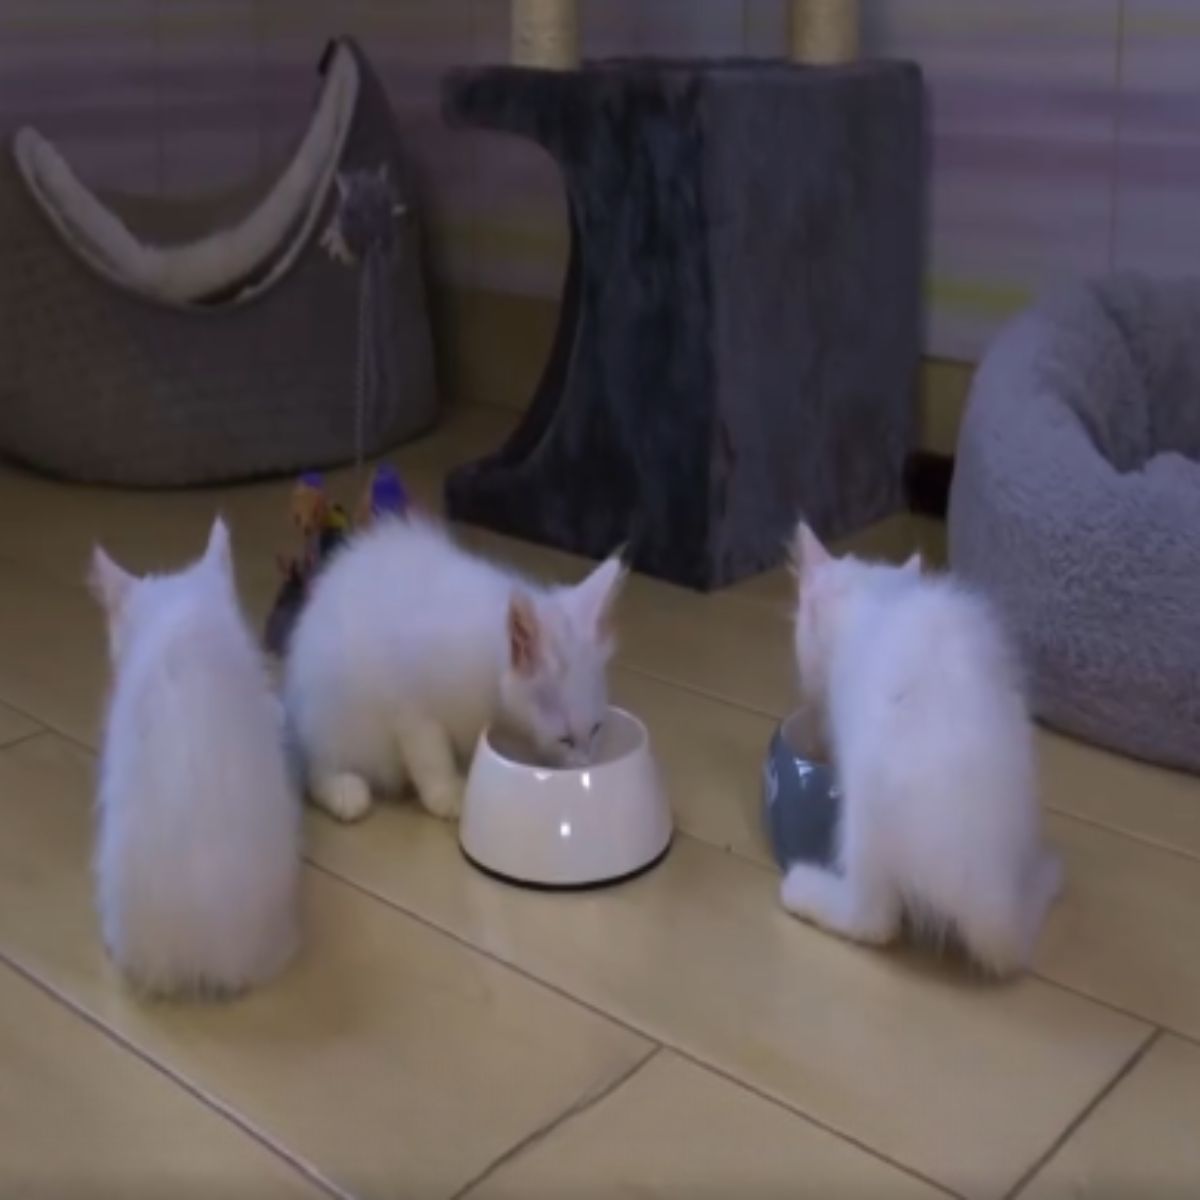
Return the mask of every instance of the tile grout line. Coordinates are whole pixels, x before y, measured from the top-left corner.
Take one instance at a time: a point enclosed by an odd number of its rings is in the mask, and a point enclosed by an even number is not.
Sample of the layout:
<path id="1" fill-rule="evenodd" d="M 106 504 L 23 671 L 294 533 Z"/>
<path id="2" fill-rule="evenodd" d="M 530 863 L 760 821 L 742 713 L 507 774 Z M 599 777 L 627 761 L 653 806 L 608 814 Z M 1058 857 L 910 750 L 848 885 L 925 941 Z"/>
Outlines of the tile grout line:
<path id="1" fill-rule="evenodd" d="M 602 1016 L 610 1017 L 603 1010 L 494 955 L 415 910 L 406 907 L 307 855 L 303 859 L 311 867 L 375 899 L 471 949 L 519 972 L 534 981 Z M 1034 968 L 1029 968 L 1028 975 L 1049 987 L 1145 1025 L 1159 1026 L 1167 1033 L 1200 1047 L 1200 1035 L 1164 1024 L 1157 1018 L 1148 1016 L 1054 978 Z M 778 874 L 775 865 L 751 857 L 734 848 L 709 841 L 680 828 L 677 835 L 713 852 L 735 859 L 741 864 L 761 873 Z M 1200 861 L 1188 852 L 1150 842 L 1131 834 L 1055 809 L 1055 815 L 1081 823 L 1148 848 L 1174 854 L 1190 861 Z M 66 732 L 50 726 L 46 726 L 14 742 L 0 747 L 0 754 L 11 748 L 45 737 L 58 737 L 92 757 L 98 756 L 95 748 Z M 618 1020 L 617 1024 L 637 1033 L 633 1026 Z"/>
<path id="2" fill-rule="evenodd" d="M 1004 1196 L 1002 1200 L 1016 1200 L 1035 1178 L 1054 1158 L 1067 1142 L 1139 1064 L 1164 1032 L 1162 1027 L 1153 1027 L 1143 1041 L 1131 1054 L 1127 1060 L 1084 1106 L 1076 1116 L 1068 1123 L 1043 1154 L 1037 1157 L 1031 1165 Z"/>
<path id="3" fill-rule="evenodd" d="M 720 695 L 703 687 L 670 678 L 648 668 L 636 664 L 623 657 L 619 650 L 613 662 L 623 669 L 675 689 L 713 701 L 721 705 L 766 718 L 776 723 L 783 719 L 779 713 L 760 707 L 748 702 Z"/>
<path id="4" fill-rule="evenodd" d="M 335 1200 L 355 1200 L 354 1194 L 340 1187 L 303 1158 L 299 1157 L 272 1136 L 252 1123 L 237 1109 L 138 1045 L 130 1038 L 94 1015 L 87 1007 L 4 951 L 0 949 L 0 962 L 52 1001 L 73 1014 L 109 1042 L 121 1048 L 158 1075 L 174 1084 L 195 1100 L 205 1109 L 218 1115 L 273 1156 L 279 1159 Z"/>
<path id="5" fill-rule="evenodd" d="M 682 1048 L 664 1043 L 664 1047 L 701 1070 L 714 1076 L 803 1121 L 836 1140 L 848 1144 L 866 1155 L 953 1200 L 963 1200 L 961 1195 L 945 1184 L 894 1158 L 856 1136 L 797 1107 L 774 1096 L 757 1085 L 733 1074 L 729 1071 Z"/>
<path id="6" fill-rule="evenodd" d="M 1149 849 L 1161 852 L 1196 863 L 1200 863 L 1200 852 L 1165 842 L 1149 836 L 1052 805 L 1046 805 L 1044 810 L 1059 818 L 1085 826 Z M 704 690 L 685 685 L 617 659 L 617 666 L 630 674 L 649 679 L 668 687 L 705 698 L 721 705 L 777 722 L 781 720 L 778 714 L 726 699 Z M 0 695 L 0 702 L 40 727 L 10 742 L 0 744 L 0 752 L 45 734 L 54 734 L 92 755 L 98 755 L 99 749 L 69 731 L 51 723 Z M 682 828 L 681 833 L 704 846 L 737 859 L 761 870 L 771 871 L 775 869 L 772 863 L 752 856 L 730 845 L 709 840 Z"/>
<path id="7" fill-rule="evenodd" d="M 433 919 L 394 900 L 310 857 L 307 861 L 311 868 L 380 903 L 559 998 L 642 1040 L 655 1044 L 659 1050 L 668 1050 L 695 1066 L 753 1095 L 767 1103 L 856 1148 L 876 1160 L 956 1200 L 960 1200 L 959 1194 L 913 1167 L 884 1153 L 857 1137 L 705 1059 L 671 1040 L 649 1033 L 629 1020 L 603 1009 L 596 1003 L 572 993 L 562 986 L 538 975 L 520 963 L 505 959 L 486 947 L 478 945 L 453 929 L 438 923 Z"/>
<path id="8" fill-rule="evenodd" d="M 1200 1035 L 1183 1031 L 1164 1023 L 1158 1018 L 1147 1016 L 1090 993 L 1075 986 L 1054 979 L 1031 968 L 1028 972 L 1029 976 L 1058 991 L 1095 1005 L 1112 1013 L 1137 1022 L 1144 1026 L 1151 1027 L 1165 1034 L 1200 1047 Z"/>
<path id="9" fill-rule="evenodd" d="M 43 726 L 6 741 L 0 742 L 0 753 L 13 749 L 50 731 Z"/>
<path id="10" fill-rule="evenodd" d="M 772 873 L 778 869 L 771 862 L 757 858 L 731 845 L 708 840 L 689 830 L 678 827 L 675 833 L 711 851 L 734 859 L 757 870 Z M 58 737 L 75 748 L 94 758 L 99 758 L 99 749 L 69 732 L 57 727 L 42 723 L 40 728 L 9 743 L 0 745 L 0 753 L 9 748 L 45 736 Z M 36 720 L 32 715 L 15 709 L 32 720 Z M 320 866 L 315 862 L 307 860 L 314 866 Z M 305 807 L 311 807 L 306 799 Z"/>
<path id="11" fill-rule="evenodd" d="M 490 1177 L 554 1134 L 565 1125 L 599 1105 L 633 1079 L 659 1055 L 664 1047 L 658 1043 L 652 1043 L 646 1053 L 608 1082 L 581 1096 L 572 1104 L 538 1128 L 516 1142 L 485 1167 L 451 1196 L 450 1200 L 464 1200 Z"/>
<path id="12" fill-rule="evenodd" d="M 1150 849 L 1164 852 L 1194 862 L 1200 862 L 1200 851 L 1173 845 L 1160 841 L 1149 836 L 1112 825 L 1107 824 L 1092 817 L 1075 813 L 1053 805 L 1046 805 L 1044 811 L 1063 819 L 1119 837 Z"/>
<path id="13" fill-rule="evenodd" d="M 376 900 L 466 947 L 520 974 L 524 977 L 644 1038 L 645 1034 L 602 1009 L 540 978 L 524 968 L 503 959 L 421 913 L 401 904 L 306 854 L 303 860 L 309 866 Z M 1200 1047 L 1200 1034 L 1183 1030 L 1062 981 L 1031 967 L 1026 974 L 1047 986 L 1144 1025 L 1161 1028 L 1165 1033 Z M 775 865 L 751 857 L 732 847 L 711 842 L 682 828 L 676 834 L 710 851 L 735 859 L 739 863 L 762 874 L 778 875 Z M 1188 852 L 1150 842 L 1131 834 L 1055 809 L 1055 815 L 1081 823 L 1148 848 L 1174 854 L 1189 861 L 1200 862 L 1199 858 Z M 43 737 L 58 737 L 95 759 L 98 753 L 96 749 L 68 733 L 49 725 L 0 747 L 0 753 Z M 682 1054 L 687 1054 L 674 1045 L 664 1044 Z"/>

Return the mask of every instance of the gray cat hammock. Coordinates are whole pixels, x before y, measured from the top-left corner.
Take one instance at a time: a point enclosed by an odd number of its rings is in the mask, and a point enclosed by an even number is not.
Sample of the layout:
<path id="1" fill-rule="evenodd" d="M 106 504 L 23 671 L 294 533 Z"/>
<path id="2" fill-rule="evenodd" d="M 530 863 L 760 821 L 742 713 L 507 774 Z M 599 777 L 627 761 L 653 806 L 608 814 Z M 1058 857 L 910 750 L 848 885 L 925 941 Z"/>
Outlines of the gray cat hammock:
<path id="1" fill-rule="evenodd" d="M 0 164 L 0 283 L 5 331 L 0 343 L 0 453 L 57 476 L 96 482 L 160 486 L 225 481 L 332 465 L 385 449 L 428 428 L 437 416 L 431 339 L 409 172 L 385 92 L 361 50 L 350 39 L 332 41 L 320 63 L 320 90 L 307 128 L 288 164 L 272 179 L 251 183 L 229 195 L 185 198 L 140 197 L 93 192 L 81 182 L 55 147 L 33 129 L 18 130 Z M 361 270 L 325 235 L 339 216 L 339 180 L 381 172 L 396 190 L 396 215 L 387 264 Z M 369 405 L 358 411 L 361 361 L 370 364 Z"/>
<path id="2" fill-rule="evenodd" d="M 450 121 L 529 137 L 550 153 L 565 177 L 571 244 L 558 328 L 549 362 L 523 422 L 496 453 L 452 472 L 446 484 L 446 509 L 456 518 L 597 559 L 625 544 L 636 569 L 699 589 L 717 587 L 777 563 L 799 512 L 826 538 L 848 533 L 901 506 L 903 466 L 915 434 L 914 388 L 919 361 L 925 163 L 921 77 L 911 64 L 874 63 L 816 70 L 784 63 L 621 60 L 561 72 L 499 67 L 453 71 L 444 84 L 444 110 Z"/>

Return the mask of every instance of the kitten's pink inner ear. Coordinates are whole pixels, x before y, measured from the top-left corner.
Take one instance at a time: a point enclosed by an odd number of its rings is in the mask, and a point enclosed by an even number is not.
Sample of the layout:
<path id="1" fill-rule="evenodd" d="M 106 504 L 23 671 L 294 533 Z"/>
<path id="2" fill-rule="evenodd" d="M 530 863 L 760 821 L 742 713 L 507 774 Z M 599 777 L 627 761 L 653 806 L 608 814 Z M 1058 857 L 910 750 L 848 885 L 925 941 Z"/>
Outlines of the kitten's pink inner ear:
<path id="1" fill-rule="evenodd" d="M 540 654 L 540 627 L 535 607 L 529 597 L 519 594 L 512 597 L 508 615 L 508 632 L 512 667 L 518 674 L 528 677 L 536 672 Z"/>

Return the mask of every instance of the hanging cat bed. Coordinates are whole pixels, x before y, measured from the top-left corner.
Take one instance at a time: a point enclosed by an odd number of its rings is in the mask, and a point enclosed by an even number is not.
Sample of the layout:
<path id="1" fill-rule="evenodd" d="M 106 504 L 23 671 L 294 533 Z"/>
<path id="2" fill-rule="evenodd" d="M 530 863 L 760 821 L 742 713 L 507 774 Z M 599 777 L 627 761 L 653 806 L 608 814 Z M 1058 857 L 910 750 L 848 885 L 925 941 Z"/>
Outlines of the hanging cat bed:
<path id="1" fill-rule="evenodd" d="M 1200 338 L 1200 280 L 1157 281 L 1119 277 L 1066 289 L 1014 321 L 994 342 L 976 374 L 959 443 L 949 516 L 950 559 L 954 570 L 992 595 L 1022 644 L 1040 717 L 1069 732 L 1143 758 L 1200 772 Z"/>
<path id="2" fill-rule="evenodd" d="M 172 199 L 95 194 L 80 182 L 56 148 L 32 129 L 20 130 L 0 165 L 0 453 L 55 475 L 76 480 L 145 486 L 211 483 L 336 464 L 398 444 L 431 426 L 437 415 L 431 340 L 409 177 L 387 96 L 362 52 L 351 40 L 333 41 L 320 62 L 321 90 L 308 128 L 289 163 L 275 179 L 219 198 Z M 384 259 L 371 258 L 370 287 L 362 285 L 367 265 L 353 254 L 355 180 L 368 179 L 367 193 L 387 187 L 392 225 Z"/>

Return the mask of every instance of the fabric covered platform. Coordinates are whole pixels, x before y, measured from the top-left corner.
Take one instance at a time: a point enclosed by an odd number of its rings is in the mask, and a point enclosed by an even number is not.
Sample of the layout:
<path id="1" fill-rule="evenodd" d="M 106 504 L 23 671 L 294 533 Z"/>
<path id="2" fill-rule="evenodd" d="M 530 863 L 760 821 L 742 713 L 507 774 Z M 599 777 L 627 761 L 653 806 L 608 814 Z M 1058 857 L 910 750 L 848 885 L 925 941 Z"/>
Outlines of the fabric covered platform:
<path id="1" fill-rule="evenodd" d="M 1125 276 L 1063 291 L 1016 320 L 995 341 L 976 375 L 960 440 L 949 514 L 950 557 L 953 568 L 994 597 L 1024 647 L 1038 715 L 1068 732 L 1146 759 L 1200 771 L 1200 281 L 1155 282 Z"/>
<path id="2" fill-rule="evenodd" d="M 570 215 L 571 249 L 556 339 L 542 380 L 517 431 L 494 454 L 452 472 L 445 491 L 453 517 L 592 557 L 601 557 L 624 543 L 637 570 L 702 590 L 722 586 L 779 562 L 800 512 L 827 539 L 845 535 L 901 508 L 903 465 L 915 439 L 914 387 L 919 366 L 925 170 L 923 89 L 917 67 L 887 61 L 819 70 L 761 61 L 620 60 L 591 63 L 570 73 L 494 66 L 453 72 L 446 81 L 445 108 L 451 121 L 531 138 L 551 155 L 563 173 Z"/>

